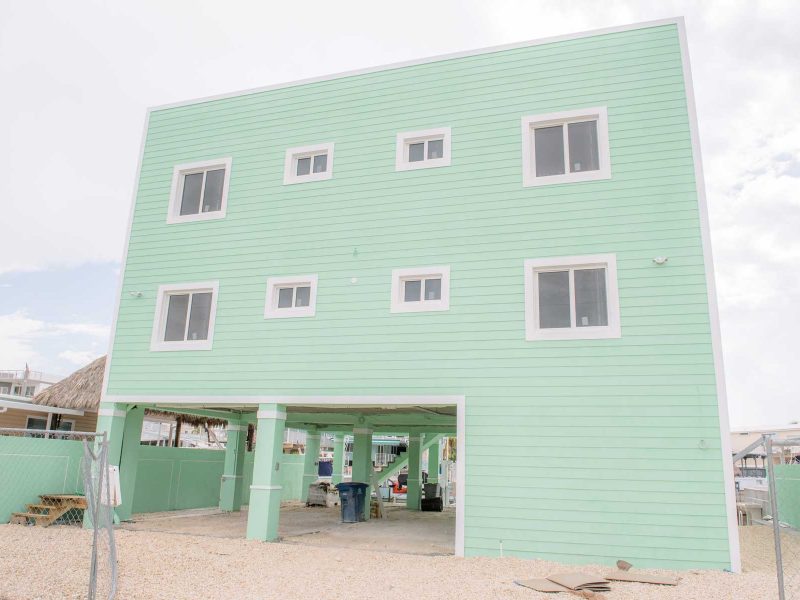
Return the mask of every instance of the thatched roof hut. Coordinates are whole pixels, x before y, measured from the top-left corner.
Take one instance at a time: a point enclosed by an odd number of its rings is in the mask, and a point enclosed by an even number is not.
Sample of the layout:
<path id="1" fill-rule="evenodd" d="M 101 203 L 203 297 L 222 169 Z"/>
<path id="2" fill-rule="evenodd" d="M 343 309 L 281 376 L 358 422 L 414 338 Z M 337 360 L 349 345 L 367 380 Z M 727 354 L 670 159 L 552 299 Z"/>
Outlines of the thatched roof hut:
<path id="1" fill-rule="evenodd" d="M 71 409 L 98 412 L 101 396 L 106 360 L 106 355 L 99 358 L 65 378 L 40 392 L 31 400 L 35 404 Z M 227 425 L 227 421 L 222 419 L 153 409 L 147 409 L 145 414 L 166 419 L 172 419 L 192 426 L 199 427 L 205 426 L 210 427 Z"/>

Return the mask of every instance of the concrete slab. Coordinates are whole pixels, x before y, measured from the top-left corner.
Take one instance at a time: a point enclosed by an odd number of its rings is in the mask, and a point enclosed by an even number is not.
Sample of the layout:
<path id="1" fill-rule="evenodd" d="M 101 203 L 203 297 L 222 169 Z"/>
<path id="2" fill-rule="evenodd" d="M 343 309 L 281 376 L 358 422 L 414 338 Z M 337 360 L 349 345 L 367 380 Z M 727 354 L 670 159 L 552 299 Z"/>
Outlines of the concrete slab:
<path id="1" fill-rule="evenodd" d="M 454 554 L 455 510 L 451 508 L 441 513 L 408 511 L 402 506 L 386 504 L 387 519 L 375 519 L 362 523 L 340 523 L 340 507 L 307 507 L 301 503 L 283 503 L 281 507 L 279 534 L 282 543 L 424 555 L 445 555 Z M 225 513 L 215 509 L 200 509 L 133 515 L 133 521 L 121 524 L 121 528 L 136 531 L 146 531 L 225 538 L 245 538 L 248 511 L 244 508 L 240 513 Z"/>

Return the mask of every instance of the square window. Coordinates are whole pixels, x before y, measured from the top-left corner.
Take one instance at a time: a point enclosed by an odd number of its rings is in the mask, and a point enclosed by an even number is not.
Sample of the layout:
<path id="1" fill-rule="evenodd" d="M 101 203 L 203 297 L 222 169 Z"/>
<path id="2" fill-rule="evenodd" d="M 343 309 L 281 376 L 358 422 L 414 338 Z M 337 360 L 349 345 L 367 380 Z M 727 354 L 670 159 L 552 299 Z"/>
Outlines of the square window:
<path id="1" fill-rule="evenodd" d="M 291 148 L 286 151 L 284 175 L 284 185 L 313 181 L 329 180 L 332 176 L 333 155 L 334 143 L 327 143 L 310 146 Z"/>
<path id="2" fill-rule="evenodd" d="M 229 180 L 232 158 L 226 158 L 174 166 L 172 186 L 167 222 L 171 224 L 188 221 L 216 219 L 225 217 Z"/>
<path id="3" fill-rule="evenodd" d="M 607 179 L 611 178 L 607 114 L 606 107 L 522 117 L 523 152 L 523 186 L 529 186 Z"/>
<path id="4" fill-rule="evenodd" d="M 273 277 L 267 279 L 267 288 L 264 318 L 306 317 L 315 315 L 317 275 L 307 275 L 305 276 Z"/>
<path id="5" fill-rule="evenodd" d="M 448 266 L 442 267 L 428 267 L 404 269 L 395 269 L 392 273 L 392 287 L 391 312 L 409 312 L 440 311 L 449 310 L 449 286 L 450 270 Z"/>
<path id="6" fill-rule="evenodd" d="M 596 255 L 547 259 L 525 260 L 525 296 L 526 340 L 586 339 L 617 338 L 621 336 L 615 255 Z"/>
<path id="7" fill-rule="evenodd" d="M 401 133 L 397 134 L 396 151 L 396 170 L 401 171 L 434 167 L 449 166 L 451 161 L 451 128 L 438 128 L 427 130 Z"/>
<path id="8" fill-rule="evenodd" d="M 212 346 L 218 282 L 209 282 L 196 284 L 161 285 L 158 292 L 151 345 L 151 351 L 188 350 L 210 350 Z"/>

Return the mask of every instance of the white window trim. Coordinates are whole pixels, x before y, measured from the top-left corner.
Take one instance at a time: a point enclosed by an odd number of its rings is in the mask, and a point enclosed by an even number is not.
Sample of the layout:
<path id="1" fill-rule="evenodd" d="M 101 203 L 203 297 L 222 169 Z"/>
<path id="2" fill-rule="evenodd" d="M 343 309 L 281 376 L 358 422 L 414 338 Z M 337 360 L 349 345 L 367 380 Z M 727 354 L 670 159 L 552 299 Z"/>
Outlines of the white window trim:
<path id="1" fill-rule="evenodd" d="M 264 317 L 266 319 L 282 318 L 305 317 L 315 317 L 316 307 L 318 276 L 314 274 L 308 275 L 273 277 L 267 278 L 267 284 Z M 310 293 L 309 306 L 305 307 L 277 308 L 278 296 L 278 289 L 281 287 L 286 287 L 290 286 L 294 287 L 306 285 L 310 287 Z"/>
<path id="2" fill-rule="evenodd" d="M 451 127 L 443 127 L 424 130 L 398 133 L 396 140 L 396 171 L 403 171 L 450 166 L 451 162 Z M 410 144 L 439 138 L 443 138 L 443 156 L 439 159 L 426 159 L 421 161 L 409 162 L 407 149 Z"/>
<path id="3" fill-rule="evenodd" d="M 151 351 L 212 350 L 218 295 L 219 281 L 206 282 L 181 284 L 168 284 L 159 286 L 158 290 L 150 348 Z M 163 338 L 165 333 L 168 304 L 166 300 L 167 296 L 177 293 L 208 292 L 212 292 L 212 297 L 209 316 L 208 338 L 204 340 L 164 341 Z"/>
<path id="4" fill-rule="evenodd" d="M 604 254 L 524 260 L 525 317 L 526 327 L 526 341 L 621 338 L 621 333 L 616 258 L 616 254 Z M 539 324 L 538 299 L 538 279 L 535 275 L 540 272 L 564 270 L 566 268 L 590 268 L 603 266 L 606 270 L 606 285 L 608 320 L 608 326 L 578 327 L 574 324 L 569 328 L 552 328 L 540 329 Z"/>
<path id="5" fill-rule="evenodd" d="M 611 175 L 607 107 L 595 107 L 583 109 L 566 111 L 522 117 L 522 135 L 523 187 L 566 183 L 610 179 Z M 561 175 L 543 176 L 537 177 L 535 173 L 535 145 L 533 141 L 533 131 L 535 127 L 549 126 L 576 122 L 597 119 L 599 170 L 572 173 L 568 172 L 569 168 L 567 134 L 567 127 L 564 128 L 565 143 L 564 145 L 566 174 Z"/>
<path id="6" fill-rule="evenodd" d="M 392 271 L 391 298 L 390 312 L 395 313 L 423 312 L 434 311 L 447 311 L 450 307 L 450 266 L 436 266 L 434 267 L 426 267 L 395 269 Z M 403 282 L 408 279 L 436 277 L 441 277 L 441 298 L 437 300 L 421 300 L 417 302 L 407 302 L 403 301 L 404 291 Z"/>
<path id="7" fill-rule="evenodd" d="M 50 427 L 51 415 L 49 412 L 46 416 L 36 415 L 26 415 L 26 424 L 25 429 L 33 429 L 28 425 L 30 425 L 29 421 L 32 419 L 41 420 L 45 420 L 45 430 L 49 430 Z"/>
<path id="8" fill-rule="evenodd" d="M 332 178 L 333 171 L 334 149 L 334 142 L 312 145 L 291 148 L 287 149 L 285 154 L 284 177 L 283 184 L 287 185 L 315 181 L 327 180 Z M 296 175 L 296 163 L 298 159 L 310 155 L 320 154 L 324 151 L 327 155 L 326 171 L 318 173 L 311 173 L 300 176 Z"/>
<path id="9" fill-rule="evenodd" d="M 226 217 L 227 201 L 232 163 L 232 158 L 229 157 L 181 164 L 174 167 L 171 188 L 171 192 L 167 220 L 167 224 L 220 219 Z M 220 210 L 216 211 L 180 216 L 180 208 L 183 191 L 184 175 L 199 171 L 210 170 L 214 167 L 225 168 L 225 173 L 221 199 Z"/>

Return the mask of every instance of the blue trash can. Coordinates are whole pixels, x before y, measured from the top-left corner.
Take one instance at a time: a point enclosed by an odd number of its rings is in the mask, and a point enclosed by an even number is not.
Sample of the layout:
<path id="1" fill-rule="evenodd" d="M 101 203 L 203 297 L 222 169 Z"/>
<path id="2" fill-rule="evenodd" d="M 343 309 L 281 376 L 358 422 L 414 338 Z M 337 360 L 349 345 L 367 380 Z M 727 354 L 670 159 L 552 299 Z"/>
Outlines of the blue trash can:
<path id="1" fill-rule="evenodd" d="M 364 514 L 365 500 L 369 484 L 357 482 L 342 482 L 336 486 L 339 493 L 341 506 L 341 521 L 347 523 L 353 523 L 365 520 Z"/>

